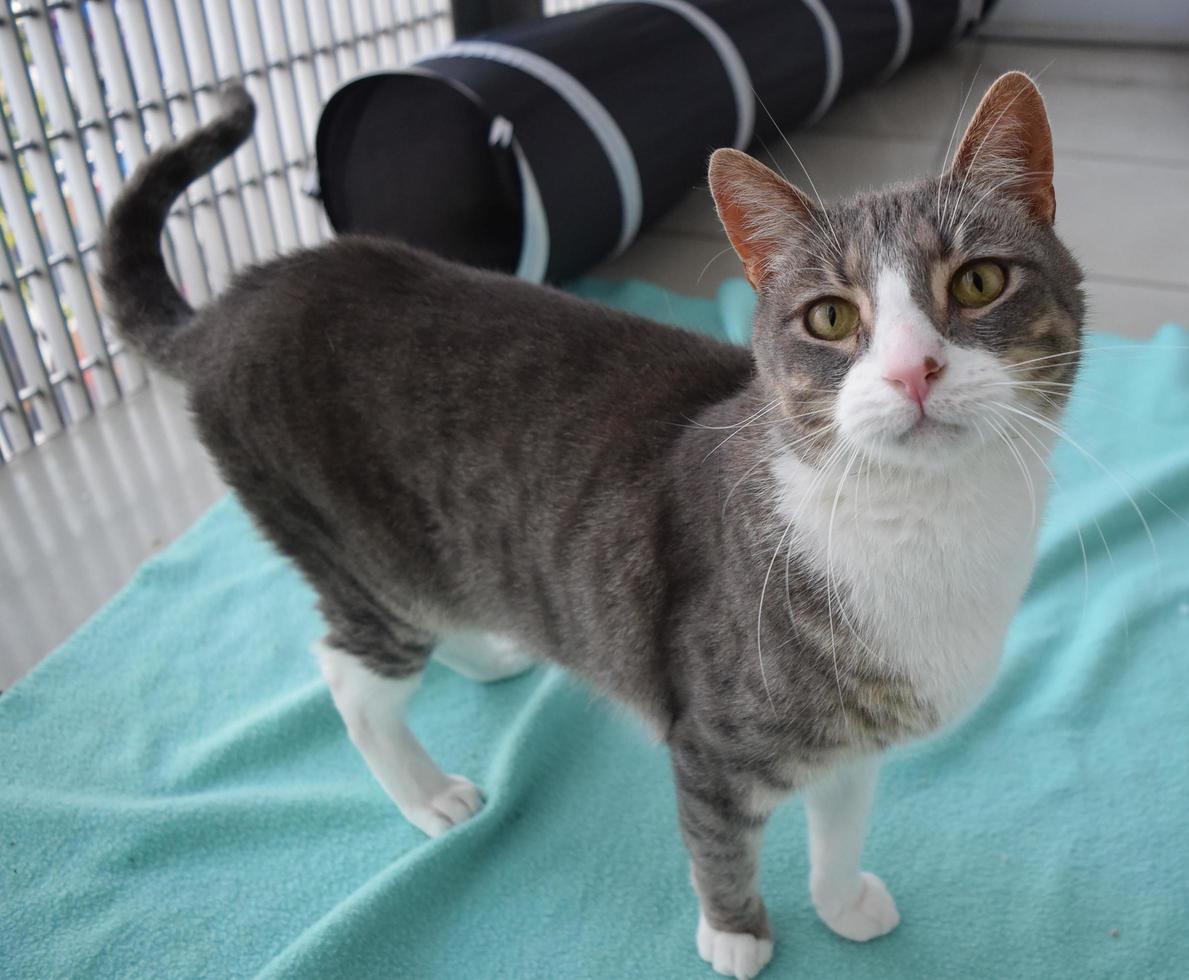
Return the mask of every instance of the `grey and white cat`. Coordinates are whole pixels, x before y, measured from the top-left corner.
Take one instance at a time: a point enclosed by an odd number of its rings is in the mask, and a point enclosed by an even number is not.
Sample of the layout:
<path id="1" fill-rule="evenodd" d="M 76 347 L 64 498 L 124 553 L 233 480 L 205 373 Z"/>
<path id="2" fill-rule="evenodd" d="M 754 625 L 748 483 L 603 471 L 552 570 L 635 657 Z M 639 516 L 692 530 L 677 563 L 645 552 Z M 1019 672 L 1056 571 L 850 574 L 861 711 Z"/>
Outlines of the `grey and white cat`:
<path id="1" fill-rule="evenodd" d="M 148 160 L 115 206 L 101 254 L 109 309 L 128 342 L 185 384 L 201 436 L 249 513 L 316 588 L 328 630 L 316 653 L 349 734 L 404 817 L 432 836 L 474 816 L 483 798 L 468 779 L 440 771 L 402 719 L 418 678 L 442 637 L 479 630 L 499 640 L 446 662 L 481 681 L 512 675 L 538 658 L 555 661 L 634 710 L 669 748 L 700 912 L 696 948 L 719 974 L 750 979 L 770 960 L 773 942 L 756 879 L 762 830 L 775 805 L 799 792 L 808 811 L 811 897 L 820 916 L 838 935 L 864 942 L 895 928 L 900 915 L 881 879 L 861 869 L 860 856 L 881 752 L 955 720 L 992 682 L 1006 629 L 1029 578 L 1053 429 L 1076 369 L 1083 310 L 1079 268 L 1053 232 L 1052 148 L 1043 100 L 1026 75 L 1003 75 L 985 96 L 946 174 L 822 207 L 744 153 L 720 149 L 710 161 L 710 184 L 723 224 L 759 295 L 752 350 L 735 348 L 496 274 L 462 267 L 388 240 L 348 237 L 247 270 L 217 302 L 195 312 L 168 280 L 159 240 L 170 202 L 249 135 L 255 110 L 242 88 L 227 93 L 227 115 Z"/>

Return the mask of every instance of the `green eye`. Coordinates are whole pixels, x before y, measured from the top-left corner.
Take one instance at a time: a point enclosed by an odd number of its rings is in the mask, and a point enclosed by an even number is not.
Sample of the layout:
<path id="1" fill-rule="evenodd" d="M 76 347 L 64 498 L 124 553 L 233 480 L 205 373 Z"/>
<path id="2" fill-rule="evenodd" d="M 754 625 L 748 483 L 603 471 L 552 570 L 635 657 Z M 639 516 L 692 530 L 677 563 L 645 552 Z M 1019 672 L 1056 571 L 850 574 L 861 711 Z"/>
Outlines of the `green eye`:
<path id="1" fill-rule="evenodd" d="M 845 339 L 857 330 L 859 323 L 859 313 L 856 307 L 845 300 L 837 298 L 828 298 L 818 302 L 811 307 L 805 317 L 805 326 L 810 334 L 822 340 L 835 341 Z"/>
<path id="2" fill-rule="evenodd" d="M 992 261 L 982 260 L 965 265 L 955 276 L 951 284 L 951 292 L 960 304 L 967 307 L 980 307 L 986 305 L 1001 295 L 1006 285 L 1006 271 L 1000 264 Z"/>

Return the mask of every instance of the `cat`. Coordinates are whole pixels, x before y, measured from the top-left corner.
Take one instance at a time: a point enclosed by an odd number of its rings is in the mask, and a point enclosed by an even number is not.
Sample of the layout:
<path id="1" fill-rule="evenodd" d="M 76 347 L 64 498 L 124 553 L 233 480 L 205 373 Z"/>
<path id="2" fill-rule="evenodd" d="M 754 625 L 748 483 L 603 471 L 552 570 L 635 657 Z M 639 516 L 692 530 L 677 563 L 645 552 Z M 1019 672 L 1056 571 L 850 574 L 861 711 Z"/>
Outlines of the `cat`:
<path id="1" fill-rule="evenodd" d="M 1044 104 L 1028 76 L 1009 72 L 988 89 L 944 174 L 823 206 L 741 151 L 715 151 L 708 178 L 720 219 L 758 296 L 751 350 L 728 345 L 492 272 L 463 267 L 392 240 L 349 236 L 248 269 L 212 304 L 194 311 L 169 280 L 159 240 L 172 200 L 249 137 L 256 110 L 242 87 L 227 90 L 223 116 L 146 161 L 115 203 L 100 251 L 107 308 L 127 343 L 184 384 L 199 434 L 246 510 L 316 589 L 328 632 L 314 650 L 349 735 L 405 818 L 433 837 L 472 817 L 484 800 L 469 779 L 441 772 L 402 719 L 434 647 L 451 668 L 491 681 L 549 659 L 626 705 L 668 746 L 698 906 L 697 951 L 721 975 L 753 978 L 772 957 L 772 937 L 757 881 L 761 832 L 775 805 L 799 792 L 808 812 L 811 899 L 822 920 L 840 936 L 863 942 L 896 928 L 900 914 L 884 883 L 859 865 L 881 752 L 955 722 L 992 683 L 1006 630 L 1030 575 L 1054 426 L 1078 366 L 1083 314 L 1082 273 L 1053 230 L 1052 144 Z M 439 640 L 468 630 L 496 638 L 487 645 L 439 645 Z"/>

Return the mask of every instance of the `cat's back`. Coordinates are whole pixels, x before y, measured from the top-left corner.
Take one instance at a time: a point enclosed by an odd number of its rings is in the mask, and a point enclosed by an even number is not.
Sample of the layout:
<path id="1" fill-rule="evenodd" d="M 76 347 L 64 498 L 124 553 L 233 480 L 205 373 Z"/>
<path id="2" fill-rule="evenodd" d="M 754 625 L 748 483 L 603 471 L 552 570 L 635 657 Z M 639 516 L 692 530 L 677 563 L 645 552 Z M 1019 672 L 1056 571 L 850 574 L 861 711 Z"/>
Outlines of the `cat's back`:
<path id="1" fill-rule="evenodd" d="M 488 388 L 545 387 L 579 397 L 593 380 L 600 395 L 608 393 L 607 383 L 619 375 L 639 394 L 639 380 L 647 379 L 646 389 L 683 400 L 708 386 L 716 398 L 723 385 L 715 381 L 729 375 L 732 387 L 751 370 L 750 356 L 741 349 L 505 275 L 465 267 L 395 241 L 365 236 L 346 236 L 318 248 L 301 251 L 248 270 L 212 305 L 204 309 L 189 330 L 194 350 L 192 379 L 200 383 L 249 373 L 288 377 L 292 386 L 354 377 L 357 392 L 364 393 L 366 379 L 380 374 L 392 384 L 439 385 L 444 392 L 464 383 L 475 397 Z"/>
<path id="2" fill-rule="evenodd" d="M 676 358 L 680 361 L 721 358 L 725 350 L 738 359 L 738 350 L 694 334 L 591 302 L 562 291 L 446 260 L 400 242 L 369 236 L 345 236 L 319 247 L 299 251 L 250 268 L 239 275 L 217 301 L 200 311 L 194 332 L 212 335 L 240 350 L 279 344 L 291 346 L 324 337 L 347 344 L 346 352 L 401 345 L 419 334 L 489 344 L 523 341 L 549 347 L 580 347 L 587 358 L 631 346 L 636 354 Z"/>
<path id="3" fill-rule="evenodd" d="M 510 277 L 462 266 L 396 242 L 368 237 L 345 237 L 320 248 L 293 254 L 243 273 L 215 304 L 204 309 L 191 326 L 188 387 L 192 409 L 205 442 L 218 460 L 253 475 L 264 467 L 295 481 L 337 481 L 347 470 L 400 471 L 404 480 L 432 483 L 439 478 L 459 487 L 467 475 L 482 482 L 486 494 L 524 495 L 528 476 L 545 467 L 549 497 L 561 499 L 614 474 L 618 484 L 650 481 L 667 445 L 707 406 L 731 396 L 749 382 L 754 371 L 749 351 Z"/>

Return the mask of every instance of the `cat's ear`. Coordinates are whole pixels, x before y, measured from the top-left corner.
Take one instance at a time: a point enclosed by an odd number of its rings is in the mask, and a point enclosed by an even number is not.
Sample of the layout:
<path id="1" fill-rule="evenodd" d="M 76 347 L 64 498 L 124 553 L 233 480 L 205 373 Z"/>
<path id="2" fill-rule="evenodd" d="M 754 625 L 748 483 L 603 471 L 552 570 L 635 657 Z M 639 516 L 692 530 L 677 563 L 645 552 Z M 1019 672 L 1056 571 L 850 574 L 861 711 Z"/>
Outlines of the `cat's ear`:
<path id="1" fill-rule="evenodd" d="M 771 170 L 747 154 L 733 149 L 718 149 L 710 158 L 709 183 L 719 217 L 730 241 L 743 263 L 746 276 L 754 288 L 759 290 L 773 270 L 775 257 L 798 233 L 799 229 L 812 225 L 816 220 L 812 203 L 798 190 Z"/>
<path id="2" fill-rule="evenodd" d="M 951 174 L 962 178 L 979 179 L 999 187 L 1003 193 L 1021 200 L 1035 218 L 1051 224 L 1055 217 L 1055 196 L 1053 186 L 1053 154 L 1051 134 L 1044 102 L 1037 87 L 1025 73 L 1013 71 L 1000 76 L 984 96 L 955 154 Z"/>

